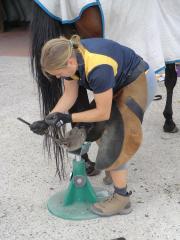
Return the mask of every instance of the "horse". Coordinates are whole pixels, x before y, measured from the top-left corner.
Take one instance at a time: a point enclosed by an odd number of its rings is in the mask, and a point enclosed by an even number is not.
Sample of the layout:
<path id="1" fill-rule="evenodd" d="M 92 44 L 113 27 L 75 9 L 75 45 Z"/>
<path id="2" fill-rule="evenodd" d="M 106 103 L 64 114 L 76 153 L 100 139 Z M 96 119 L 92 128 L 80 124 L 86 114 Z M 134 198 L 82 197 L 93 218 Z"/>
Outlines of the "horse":
<path id="1" fill-rule="evenodd" d="M 50 82 L 42 73 L 40 65 L 40 61 L 41 51 L 42 47 L 46 41 L 60 36 L 64 36 L 68 38 L 73 34 L 78 34 L 82 38 L 103 37 L 103 22 L 101 14 L 102 9 L 100 7 L 98 1 L 84 9 L 80 17 L 75 21 L 71 23 L 62 22 L 48 14 L 36 0 L 33 7 L 33 16 L 30 29 L 31 35 L 31 61 L 32 71 L 33 75 L 37 82 L 38 87 L 40 107 L 43 118 L 50 112 L 57 102 L 60 97 L 62 96 L 63 88 L 61 81 L 55 81 L 55 78 Z M 163 113 L 165 120 L 163 128 L 165 132 L 173 133 L 179 131 L 173 119 L 172 102 L 173 90 L 176 84 L 177 80 L 177 75 L 175 67 L 175 63 L 167 63 L 165 69 L 165 85 L 167 93 L 166 104 Z M 53 144 L 54 155 L 56 160 L 57 172 L 61 179 L 61 172 L 64 177 L 64 165 L 62 160 L 64 152 L 62 148 L 58 146 L 53 142 L 49 138 L 45 137 L 45 144 L 50 154 L 50 147 L 52 142 Z M 74 106 L 70 110 L 70 112 L 79 111 L 80 107 L 78 103 L 82 101 L 88 105 L 89 103 L 88 96 L 86 90 L 80 87 L 79 90 L 79 96 Z M 51 135 L 57 138 L 63 135 L 65 130 L 61 130 L 60 134 L 58 129 L 54 129 L 51 133 Z M 58 168 L 60 162 L 61 160 L 61 169 Z"/>

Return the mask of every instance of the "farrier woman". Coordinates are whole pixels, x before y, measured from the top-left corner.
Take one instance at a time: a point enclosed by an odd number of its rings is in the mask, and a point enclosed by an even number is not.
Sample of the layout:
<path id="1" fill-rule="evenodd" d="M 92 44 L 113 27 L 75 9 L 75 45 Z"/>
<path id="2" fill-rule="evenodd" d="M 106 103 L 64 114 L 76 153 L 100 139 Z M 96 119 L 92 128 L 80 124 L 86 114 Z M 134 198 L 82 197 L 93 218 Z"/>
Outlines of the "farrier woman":
<path id="1" fill-rule="evenodd" d="M 96 168 L 110 171 L 114 186 L 114 193 L 112 197 L 103 202 L 97 203 L 92 206 L 92 211 L 101 216 L 109 216 L 117 214 L 127 214 L 131 212 L 130 195 L 127 191 L 127 162 L 133 156 L 140 146 L 142 138 L 142 130 L 141 125 L 144 113 L 147 107 L 152 100 L 155 92 L 155 77 L 153 72 L 145 61 L 132 50 L 113 41 L 99 38 L 80 40 L 79 36 L 75 35 L 69 40 L 62 38 L 53 39 L 47 42 L 42 49 L 41 60 L 41 65 L 43 73 L 48 77 L 55 76 L 60 81 L 64 80 L 64 93 L 50 113 L 41 124 L 33 123 L 31 127 L 32 132 L 45 131 L 49 126 L 54 126 L 59 127 L 67 123 L 82 123 L 95 123 L 94 128 L 90 135 L 96 135 L 96 129 L 98 133 L 96 138 L 100 138 L 99 145 L 99 149 L 96 161 Z M 80 112 L 75 112 L 71 114 L 66 113 L 73 106 L 78 96 L 78 87 L 81 86 L 93 92 L 94 100 L 88 109 L 83 107 L 83 101 L 81 104 L 82 108 Z M 87 139 L 90 130 L 87 127 Z M 99 128 L 101 130 L 99 135 Z"/>

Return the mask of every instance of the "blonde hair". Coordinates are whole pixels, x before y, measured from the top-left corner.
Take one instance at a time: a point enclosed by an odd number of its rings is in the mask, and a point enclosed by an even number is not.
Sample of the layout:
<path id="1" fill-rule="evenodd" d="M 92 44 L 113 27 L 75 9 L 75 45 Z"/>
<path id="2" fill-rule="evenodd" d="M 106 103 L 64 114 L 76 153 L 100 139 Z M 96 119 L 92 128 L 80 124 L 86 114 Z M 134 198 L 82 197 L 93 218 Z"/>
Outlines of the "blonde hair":
<path id="1" fill-rule="evenodd" d="M 48 77 L 47 71 L 48 72 L 52 70 L 56 70 L 65 67 L 69 58 L 74 55 L 75 57 L 75 50 L 78 50 L 78 48 L 84 49 L 80 42 L 80 37 L 77 35 L 73 35 L 70 40 L 69 40 L 64 37 L 57 38 L 47 41 L 43 47 L 41 53 L 41 57 L 40 62 L 42 71 L 45 76 Z"/>

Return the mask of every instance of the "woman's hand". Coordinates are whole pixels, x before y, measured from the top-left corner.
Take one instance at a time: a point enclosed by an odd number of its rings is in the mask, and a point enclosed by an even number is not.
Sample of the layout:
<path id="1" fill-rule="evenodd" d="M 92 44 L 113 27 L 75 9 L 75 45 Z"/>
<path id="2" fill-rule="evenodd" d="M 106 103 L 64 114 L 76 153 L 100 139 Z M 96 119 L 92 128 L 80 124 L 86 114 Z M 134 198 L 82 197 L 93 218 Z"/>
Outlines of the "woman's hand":
<path id="1" fill-rule="evenodd" d="M 41 121 L 36 121 L 31 124 L 30 124 L 29 128 L 30 126 L 30 130 L 39 135 L 44 135 L 46 132 L 49 126 L 44 120 L 39 120 Z"/>
<path id="2" fill-rule="evenodd" d="M 55 113 L 52 113 L 46 116 L 45 120 L 46 124 L 47 124 L 54 127 L 57 126 L 55 127 L 60 127 L 67 123 L 71 123 L 72 121 L 71 115 L 70 114 L 66 114 L 58 112 L 53 112 Z"/>

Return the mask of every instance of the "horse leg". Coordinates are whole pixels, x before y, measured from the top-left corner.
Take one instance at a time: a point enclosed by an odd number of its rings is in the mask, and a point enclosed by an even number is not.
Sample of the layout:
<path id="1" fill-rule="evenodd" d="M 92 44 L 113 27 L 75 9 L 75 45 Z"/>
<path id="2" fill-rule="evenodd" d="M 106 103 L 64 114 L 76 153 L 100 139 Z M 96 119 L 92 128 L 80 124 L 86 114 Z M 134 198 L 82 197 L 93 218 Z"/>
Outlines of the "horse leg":
<path id="1" fill-rule="evenodd" d="M 165 108 L 163 114 L 165 118 L 165 122 L 163 128 L 165 132 L 167 132 L 174 133 L 178 131 L 178 129 L 176 126 L 176 125 L 173 120 L 172 115 L 173 115 L 172 104 L 173 90 L 176 84 L 177 80 L 177 74 L 175 68 L 175 63 L 171 63 L 173 64 L 166 64 L 165 75 L 165 85 L 167 93 L 166 103 Z"/>
<path id="2" fill-rule="evenodd" d="M 103 35 L 101 16 L 99 9 L 97 6 L 92 6 L 87 9 L 82 13 L 81 17 L 75 24 L 76 29 L 78 34 L 83 38 L 102 37 Z M 84 102 L 83 103 L 87 110 L 89 106 L 89 102 L 88 98 L 87 93 L 84 89 L 80 87 L 79 90 L 79 95 L 77 100 L 75 104 L 70 110 L 71 113 L 75 110 L 80 110 L 79 102 L 80 103 Z M 95 164 L 89 160 L 89 157 L 87 153 L 82 156 L 86 163 L 86 171 L 88 176 L 94 176 L 100 173 L 100 171 L 95 169 Z M 91 19 L 91 21 L 88 20 Z"/>

